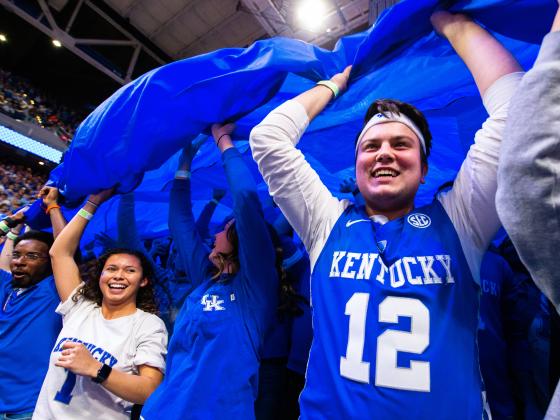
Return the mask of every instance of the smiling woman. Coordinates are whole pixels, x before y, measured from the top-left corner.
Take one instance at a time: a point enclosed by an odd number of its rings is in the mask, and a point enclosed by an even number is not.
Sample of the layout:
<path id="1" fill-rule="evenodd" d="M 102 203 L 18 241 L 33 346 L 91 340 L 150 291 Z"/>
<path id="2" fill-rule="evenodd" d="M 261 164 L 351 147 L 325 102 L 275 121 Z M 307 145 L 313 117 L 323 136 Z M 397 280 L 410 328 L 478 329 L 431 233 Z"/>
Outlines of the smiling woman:
<path id="1" fill-rule="evenodd" d="M 145 256 L 138 251 L 126 249 L 115 249 L 108 251 L 99 258 L 95 274 L 89 278 L 82 278 L 74 258 L 82 233 L 98 207 L 113 194 L 112 189 L 90 196 L 86 204 L 62 231 L 51 248 L 50 253 L 56 287 L 62 302 L 56 310 L 63 318 L 63 328 L 51 353 L 49 369 L 44 381 L 34 414 L 34 418 L 128 419 L 133 404 L 142 404 L 161 382 L 165 368 L 167 333 L 164 323 L 155 315 L 156 309 L 151 284 L 153 269 Z"/>

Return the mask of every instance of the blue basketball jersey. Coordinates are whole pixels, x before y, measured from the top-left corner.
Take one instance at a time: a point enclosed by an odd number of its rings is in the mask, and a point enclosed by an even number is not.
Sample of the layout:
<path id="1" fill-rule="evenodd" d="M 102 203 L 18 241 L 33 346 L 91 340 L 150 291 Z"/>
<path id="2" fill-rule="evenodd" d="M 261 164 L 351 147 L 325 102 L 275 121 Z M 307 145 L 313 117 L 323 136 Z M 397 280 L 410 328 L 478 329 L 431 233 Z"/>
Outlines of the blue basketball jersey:
<path id="1" fill-rule="evenodd" d="M 483 402 L 476 341 L 479 287 L 473 279 L 455 229 L 440 203 L 436 201 L 429 205 L 416 209 L 408 215 L 381 225 L 370 220 L 362 207 L 350 206 L 345 210 L 336 223 L 314 267 L 311 286 L 314 334 L 305 387 L 300 398 L 301 419 L 360 419 L 367 418 L 390 419 L 480 419 L 483 415 Z"/>

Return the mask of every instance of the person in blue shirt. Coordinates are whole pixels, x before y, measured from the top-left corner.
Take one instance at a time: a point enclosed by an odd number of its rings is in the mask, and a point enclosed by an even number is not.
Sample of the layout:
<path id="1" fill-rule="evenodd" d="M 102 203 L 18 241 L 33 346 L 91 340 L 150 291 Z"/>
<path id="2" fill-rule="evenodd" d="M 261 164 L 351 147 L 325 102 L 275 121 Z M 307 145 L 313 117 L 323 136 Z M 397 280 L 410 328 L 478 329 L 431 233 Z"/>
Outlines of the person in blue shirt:
<path id="1" fill-rule="evenodd" d="M 143 419 L 254 419 L 254 403 L 257 394 L 259 357 L 268 321 L 278 306 L 278 291 L 277 256 L 263 214 L 252 175 L 231 140 L 233 124 L 212 126 L 212 134 L 221 154 L 233 201 L 233 217 L 216 236 L 212 250 L 208 251 L 204 246 L 196 227 L 191 207 L 190 188 L 190 147 L 186 147 L 171 190 L 169 224 L 170 230 L 194 288 L 185 301 L 177 318 L 169 347 L 167 375 L 161 385 L 147 401 L 142 412 Z"/>
<path id="2" fill-rule="evenodd" d="M 250 147 L 270 193 L 302 240 L 310 256 L 313 335 L 304 389 L 300 397 L 301 419 L 355 419 L 369 417 L 384 419 L 445 419 L 449 418 L 482 419 L 486 409 L 477 353 L 476 336 L 478 322 L 479 270 L 483 253 L 500 225 L 494 205 L 499 150 L 509 102 L 521 77 L 519 64 L 491 35 L 466 16 L 440 11 L 431 17 L 437 32 L 446 38 L 471 71 L 489 115 L 470 149 L 451 190 L 438 196 L 430 205 L 415 207 L 416 192 L 427 175 L 431 136 L 426 119 L 414 106 L 397 100 L 377 100 L 369 108 L 355 147 L 356 182 L 366 205 L 360 206 L 334 197 L 295 146 L 309 124 L 348 83 L 351 67 L 276 108 L 251 132 Z"/>
<path id="3" fill-rule="evenodd" d="M 512 358 L 511 337 L 519 327 L 516 319 L 519 314 L 518 307 L 524 303 L 526 292 L 523 278 L 515 275 L 506 260 L 502 257 L 491 247 L 484 255 L 481 267 L 480 281 L 481 285 L 480 314 L 478 337 L 481 371 L 493 419 L 506 419 L 516 417 L 516 409 L 514 397 L 512 372 L 510 370 L 510 362 Z"/>
<path id="4" fill-rule="evenodd" d="M 0 357 L 0 419 L 31 419 L 44 377 L 48 368 L 50 351 L 62 326 L 61 316 L 54 312 L 60 301 L 55 286 L 48 251 L 53 242 L 52 234 L 36 231 L 30 231 L 13 240 L 13 250 L 8 272 L 4 266 L 0 270 Z M 6 245 L 11 247 L 11 238 Z"/>
<path id="5" fill-rule="evenodd" d="M 38 231 L 29 231 L 18 237 L 26 218 L 28 207 L 22 208 L 12 216 L 0 222 L 0 234 L 6 234 L 7 239 L 0 255 L 0 352 L 0 419 L 11 418 L 28 419 L 32 416 L 43 380 L 48 368 L 48 355 L 62 326 L 62 319 L 55 311 L 59 300 L 52 274 L 52 270 L 48 253 L 54 239 L 60 232 L 66 223 L 58 205 L 58 190 L 45 187 L 40 192 L 40 202 L 51 222 L 54 234 Z"/>

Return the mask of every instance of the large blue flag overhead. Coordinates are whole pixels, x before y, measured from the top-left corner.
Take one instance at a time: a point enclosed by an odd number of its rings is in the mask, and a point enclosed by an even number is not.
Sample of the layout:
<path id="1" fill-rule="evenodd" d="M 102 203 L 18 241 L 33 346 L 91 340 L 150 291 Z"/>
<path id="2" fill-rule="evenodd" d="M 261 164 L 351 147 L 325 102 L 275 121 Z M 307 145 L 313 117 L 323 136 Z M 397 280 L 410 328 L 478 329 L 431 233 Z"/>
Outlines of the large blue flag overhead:
<path id="1" fill-rule="evenodd" d="M 354 173 L 353 144 L 367 107 L 376 98 L 395 98 L 412 103 L 426 113 L 433 135 L 433 148 L 427 182 L 419 191 L 418 202 L 427 202 L 442 182 L 453 179 L 474 137 L 474 133 L 487 117 L 470 73 L 446 41 L 434 33 L 428 17 L 441 3 L 436 0 L 404 0 L 385 12 L 368 31 L 342 38 L 332 52 L 297 40 L 278 38 L 260 41 L 245 49 L 225 49 L 172 63 L 154 70 L 121 88 L 103 103 L 81 124 L 61 165 L 50 176 L 67 198 L 73 200 L 118 183 L 120 193 L 136 189 L 138 226 L 145 237 L 161 234 L 167 230 L 167 201 L 166 184 L 174 175 L 178 151 L 200 132 L 207 132 L 213 122 L 237 121 L 236 138 L 240 140 L 237 145 L 252 166 L 263 196 L 267 193 L 246 144 L 250 130 L 276 106 L 311 87 L 319 80 L 329 78 L 352 63 L 353 67 L 348 90 L 314 120 L 299 146 L 330 190 L 341 197 L 338 183 Z M 550 27 L 557 5 L 556 0 L 473 0 L 454 2 L 451 11 L 464 11 L 480 22 L 510 50 L 526 69 L 532 65 L 543 37 Z M 193 161 L 193 196 L 196 210 L 211 197 L 211 188 L 226 185 L 218 153 L 212 142 L 208 140 Z M 104 216 L 95 218 L 90 230 L 114 229 L 113 205 L 106 205 Z M 228 211 L 228 199 L 218 208 L 217 219 L 223 218 Z"/>

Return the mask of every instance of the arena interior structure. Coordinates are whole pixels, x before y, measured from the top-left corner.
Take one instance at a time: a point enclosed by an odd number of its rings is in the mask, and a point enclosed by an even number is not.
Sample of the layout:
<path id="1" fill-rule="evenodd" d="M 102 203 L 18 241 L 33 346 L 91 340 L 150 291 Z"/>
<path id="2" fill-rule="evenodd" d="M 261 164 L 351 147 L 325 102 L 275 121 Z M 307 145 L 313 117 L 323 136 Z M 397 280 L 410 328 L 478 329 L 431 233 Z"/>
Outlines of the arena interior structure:
<path id="1" fill-rule="evenodd" d="M 340 37 L 365 30 L 387 8 L 396 0 L 338 0 L 333 2 L 252 0 L 234 1 L 181 0 L 159 3 L 147 0 L 115 1 L 89 0 L 63 1 L 1 0 L 0 56 L 5 90 L 0 107 L 0 146 L 5 157 L 46 174 L 60 163 L 81 120 L 120 87 L 153 69 L 175 61 L 224 48 L 247 47 L 256 41 L 273 37 L 296 38 L 331 50 Z M 68 126 L 64 127 L 56 111 L 65 106 Z M 218 215 L 222 216 L 228 211 L 225 207 Z M 156 228 L 156 234 L 162 234 L 161 226 Z M 45 105 L 54 108 L 45 110 Z"/>
<path id="2" fill-rule="evenodd" d="M 426 114 L 434 137 L 429 176 L 417 195 L 418 204 L 428 203 L 441 185 L 454 178 L 472 142 L 476 131 L 487 115 L 470 74 L 446 41 L 434 33 L 428 18 L 439 6 L 469 13 L 503 43 L 526 69 L 531 67 L 557 7 L 557 0 L 186 0 L 0 0 L 0 159 L 2 183 L 18 196 L 13 201 L 1 196 L 2 215 L 32 202 L 40 184 L 48 179 L 64 193 L 64 214 L 69 221 L 88 194 L 116 185 L 119 193 L 134 192 L 135 218 L 139 237 L 146 242 L 168 239 L 169 191 L 183 146 L 199 135 L 210 136 L 209 126 L 214 122 L 236 121 L 235 142 L 258 182 L 259 194 L 267 215 L 276 212 L 252 158 L 247 142 L 250 130 L 279 104 L 353 64 L 349 88 L 314 121 L 298 146 L 334 196 L 352 199 L 350 191 L 341 191 L 340 184 L 354 175 L 354 141 L 368 105 L 378 97 L 394 97 L 413 103 Z M 192 165 L 193 212 L 198 216 L 212 197 L 212 190 L 225 187 L 226 180 L 217 148 L 209 140 L 203 144 Z M 87 228 L 82 244 L 108 245 L 117 235 L 121 195 L 104 204 Z M 228 195 L 218 204 L 211 223 L 218 225 L 231 213 L 232 201 Z M 182 287 L 180 280 L 170 288 L 157 289 L 158 294 L 171 302 L 175 292 Z M 551 356 L 550 380 L 556 382 L 560 369 Z M 48 227 L 45 215 L 29 222 L 35 227 Z M 539 301 L 539 293 L 531 282 L 532 302 Z M 551 340 L 550 355 L 559 350 L 558 340 Z M 100 251 L 87 246 L 81 252 L 90 256 Z M 176 312 L 183 301 L 167 305 Z M 154 259 L 168 259 L 154 251 Z M 176 313 L 163 314 L 171 321 Z"/>

